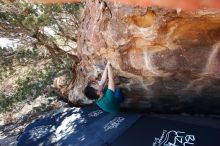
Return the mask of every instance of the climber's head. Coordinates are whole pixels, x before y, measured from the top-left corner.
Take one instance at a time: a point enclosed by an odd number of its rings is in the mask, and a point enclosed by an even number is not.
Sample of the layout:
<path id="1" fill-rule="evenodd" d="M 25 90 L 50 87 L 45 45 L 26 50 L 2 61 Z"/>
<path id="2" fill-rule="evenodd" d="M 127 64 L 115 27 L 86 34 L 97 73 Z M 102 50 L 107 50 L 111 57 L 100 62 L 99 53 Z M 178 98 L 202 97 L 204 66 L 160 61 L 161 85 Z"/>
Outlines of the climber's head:
<path id="1" fill-rule="evenodd" d="M 90 83 L 85 87 L 84 92 L 85 96 L 89 99 L 93 100 L 98 99 L 101 95 L 102 97 L 102 92 L 101 92 L 98 84 L 93 82 L 94 83 Z"/>

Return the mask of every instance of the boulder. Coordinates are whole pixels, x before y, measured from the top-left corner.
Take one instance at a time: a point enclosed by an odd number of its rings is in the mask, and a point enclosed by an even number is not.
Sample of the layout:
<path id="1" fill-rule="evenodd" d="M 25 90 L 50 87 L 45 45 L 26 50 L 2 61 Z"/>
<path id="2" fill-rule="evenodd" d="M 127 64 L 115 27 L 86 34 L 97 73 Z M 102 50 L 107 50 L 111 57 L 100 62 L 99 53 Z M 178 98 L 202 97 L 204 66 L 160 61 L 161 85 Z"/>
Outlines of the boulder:
<path id="1" fill-rule="evenodd" d="M 177 9 L 168 9 L 156 7 L 135 7 L 108 2 L 100 0 L 86 0 L 85 7 L 84 18 L 79 30 L 77 54 L 80 60 L 76 68 L 76 78 L 74 83 L 74 87 L 69 93 L 68 99 L 72 102 L 80 101 L 87 104 L 88 100 L 83 96 L 83 90 L 87 83 L 98 78 L 104 69 L 106 60 L 110 61 L 113 67 L 117 83 L 123 90 L 127 101 L 121 106 L 127 108 L 144 109 L 149 111 L 166 113 L 175 112 L 204 113 L 220 113 L 220 11 L 212 9 L 205 9 L 188 12 Z"/>

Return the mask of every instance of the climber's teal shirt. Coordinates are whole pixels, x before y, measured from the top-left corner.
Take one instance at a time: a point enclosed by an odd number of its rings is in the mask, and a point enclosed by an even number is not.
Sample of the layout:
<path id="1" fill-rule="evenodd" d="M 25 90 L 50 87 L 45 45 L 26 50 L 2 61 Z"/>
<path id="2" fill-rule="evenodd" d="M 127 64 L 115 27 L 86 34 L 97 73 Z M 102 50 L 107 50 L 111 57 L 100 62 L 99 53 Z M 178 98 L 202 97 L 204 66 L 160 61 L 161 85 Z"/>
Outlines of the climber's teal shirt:
<path id="1" fill-rule="evenodd" d="M 107 89 L 103 97 L 100 98 L 96 100 L 96 104 L 102 109 L 107 112 L 114 113 L 118 113 L 119 111 L 119 104 L 116 100 L 114 96 L 114 92 L 110 89 Z"/>

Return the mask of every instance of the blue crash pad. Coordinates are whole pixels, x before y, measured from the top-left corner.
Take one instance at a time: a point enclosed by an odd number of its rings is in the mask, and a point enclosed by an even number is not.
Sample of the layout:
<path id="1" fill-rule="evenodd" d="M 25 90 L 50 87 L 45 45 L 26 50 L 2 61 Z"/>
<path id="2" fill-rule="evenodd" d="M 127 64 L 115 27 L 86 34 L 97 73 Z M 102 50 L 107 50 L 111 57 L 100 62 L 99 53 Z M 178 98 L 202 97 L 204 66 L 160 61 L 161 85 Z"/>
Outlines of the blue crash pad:
<path id="1" fill-rule="evenodd" d="M 138 119 L 132 127 L 131 127 L 111 144 L 111 146 L 219 146 L 220 130 L 220 120 L 206 118 L 198 117 L 181 116 L 163 115 L 156 116 L 154 115 L 144 115 Z"/>
<path id="2" fill-rule="evenodd" d="M 140 115 L 132 113 L 122 114 L 124 113 L 116 114 L 112 114 L 105 112 L 96 106 L 91 107 L 77 108 L 69 108 L 64 110 L 49 117 L 44 118 L 36 121 L 27 126 L 24 131 L 18 139 L 18 146 L 49 146 L 53 145 L 62 146 L 102 146 L 108 144 L 110 144 L 130 127 L 139 119 Z"/>

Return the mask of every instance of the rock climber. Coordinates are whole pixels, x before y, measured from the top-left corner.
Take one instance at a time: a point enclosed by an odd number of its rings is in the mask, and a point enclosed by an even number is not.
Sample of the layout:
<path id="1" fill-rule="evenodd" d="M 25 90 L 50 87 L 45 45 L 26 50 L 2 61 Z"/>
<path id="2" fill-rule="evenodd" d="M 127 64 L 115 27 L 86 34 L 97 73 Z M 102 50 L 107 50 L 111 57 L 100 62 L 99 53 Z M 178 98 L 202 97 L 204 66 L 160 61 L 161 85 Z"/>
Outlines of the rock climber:
<path id="1" fill-rule="evenodd" d="M 85 88 L 84 91 L 84 93 L 88 99 L 95 100 L 95 103 L 103 110 L 107 112 L 114 113 L 119 113 L 120 109 L 120 104 L 124 101 L 124 97 L 120 88 L 115 88 L 114 78 L 111 64 L 109 63 L 111 62 L 107 62 L 103 73 L 100 81 L 96 81 L 88 84 Z M 106 82 L 108 77 L 108 85 L 106 90 L 105 86 Z"/>

